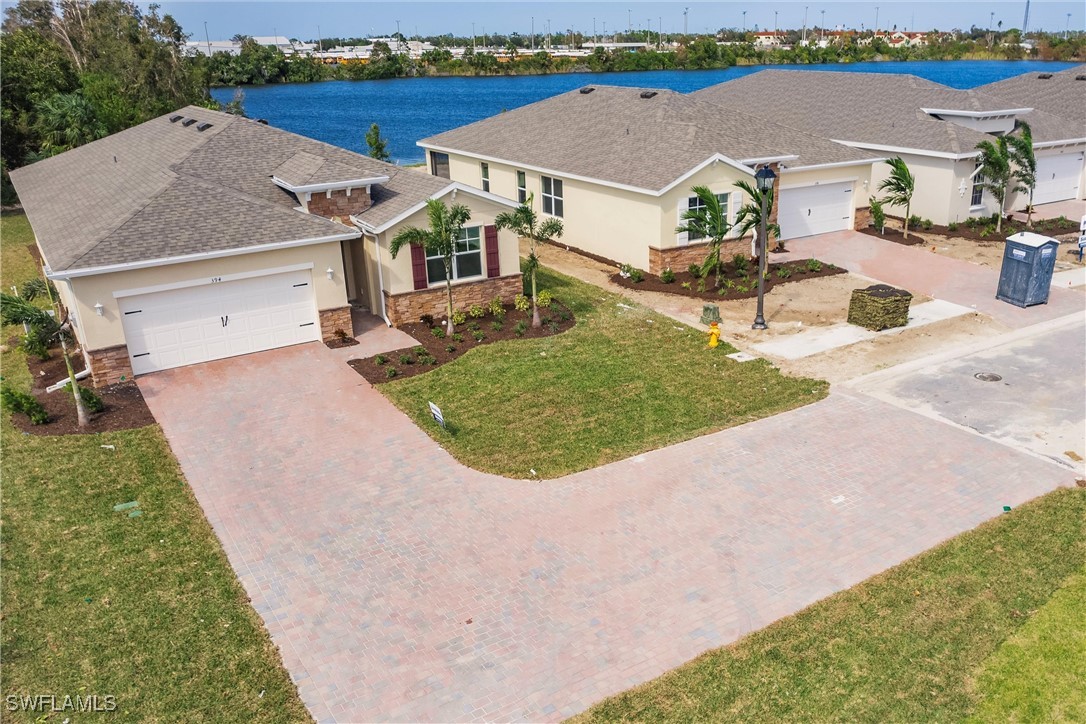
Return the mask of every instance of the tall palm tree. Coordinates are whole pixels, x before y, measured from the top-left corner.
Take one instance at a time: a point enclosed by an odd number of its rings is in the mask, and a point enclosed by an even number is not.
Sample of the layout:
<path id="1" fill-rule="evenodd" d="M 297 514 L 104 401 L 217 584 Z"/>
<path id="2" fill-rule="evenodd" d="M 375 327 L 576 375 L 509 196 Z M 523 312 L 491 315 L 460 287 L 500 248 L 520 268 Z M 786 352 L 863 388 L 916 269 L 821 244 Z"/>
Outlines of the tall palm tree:
<path id="1" fill-rule="evenodd" d="M 470 218 L 470 210 L 462 204 L 455 204 L 448 208 L 443 201 L 436 199 L 429 199 L 426 204 L 430 228 L 405 227 L 396 233 L 390 243 L 390 254 L 394 259 L 404 245 L 412 245 L 422 247 L 430 256 L 441 255 L 444 265 L 447 296 L 447 332 L 450 336 L 454 331 L 453 316 L 452 275 L 452 265 L 457 241 L 465 224 Z"/>
<path id="2" fill-rule="evenodd" d="M 727 210 L 715 193 L 705 186 L 694 186 L 691 190 L 700 202 L 698 208 L 684 210 L 680 218 L 684 223 L 676 228 L 676 233 L 695 234 L 700 237 L 708 239 L 708 253 L 702 265 L 702 277 L 711 271 L 715 273 L 715 287 L 719 287 L 722 265 L 721 248 L 732 227 L 727 217 Z"/>
<path id="3" fill-rule="evenodd" d="M 997 225 L 996 230 L 1000 234 L 1004 211 L 1005 200 L 1009 193 L 1016 191 L 1028 191 L 1027 187 L 1019 182 L 1013 165 L 1014 161 L 1011 149 L 1010 136 L 998 136 L 994 142 L 985 140 L 976 145 L 976 149 L 980 151 L 979 159 L 980 163 L 980 185 L 991 194 L 998 203 Z"/>
<path id="4" fill-rule="evenodd" d="M 890 175 L 880 183 L 878 189 L 887 193 L 882 202 L 897 206 L 903 206 L 905 210 L 903 224 L 904 239 L 908 239 L 908 230 L 911 202 L 915 187 L 915 180 L 904 161 L 900 157 L 889 159 L 884 162 L 891 167 Z"/>
<path id="5" fill-rule="evenodd" d="M 1008 147 L 1011 159 L 1015 167 L 1014 174 L 1020 183 L 1020 189 L 1028 193 L 1027 216 L 1027 225 L 1032 226 L 1033 196 L 1037 180 L 1036 176 L 1037 166 L 1033 143 L 1031 127 L 1026 121 L 1019 121 L 1020 136 L 1011 135 L 1007 137 Z"/>
<path id="6" fill-rule="evenodd" d="M 760 233 L 762 201 L 762 193 L 758 188 L 747 181 L 743 180 L 735 182 L 734 186 L 743 191 L 752 201 L 740 207 L 736 214 L 734 229 L 737 236 L 743 236 L 750 231 L 756 236 Z M 767 235 L 771 238 L 780 238 L 780 226 L 775 223 L 767 223 Z M 767 215 L 770 215 L 773 205 L 773 190 L 771 187 L 766 193 L 766 205 Z M 768 238 L 764 247 L 768 248 Z"/>
<path id="7" fill-rule="evenodd" d="M 525 272 L 530 277 L 531 283 L 533 314 L 532 327 L 541 326 L 537 302 L 537 294 L 536 271 L 539 265 L 537 253 L 537 245 L 547 243 L 562 236 L 564 229 L 561 219 L 550 217 L 540 224 L 536 214 L 532 207 L 534 194 L 529 194 L 525 202 L 511 212 L 504 212 L 495 217 L 495 226 L 499 229 L 508 229 L 529 241 L 529 254 Z"/>

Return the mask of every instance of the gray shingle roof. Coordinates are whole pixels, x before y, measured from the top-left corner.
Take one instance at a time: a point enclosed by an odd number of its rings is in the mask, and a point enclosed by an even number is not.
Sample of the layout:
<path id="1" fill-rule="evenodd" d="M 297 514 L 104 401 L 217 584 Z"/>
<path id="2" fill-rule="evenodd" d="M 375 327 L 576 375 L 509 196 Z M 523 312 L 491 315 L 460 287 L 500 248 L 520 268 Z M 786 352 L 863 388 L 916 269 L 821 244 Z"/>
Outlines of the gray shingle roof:
<path id="1" fill-rule="evenodd" d="M 970 154 L 981 140 L 991 140 L 990 135 L 932 117 L 921 109 L 989 111 L 1028 107 L 973 90 L 957 90 L 910 75 L 794 70 L 765 70 L 698 91 L 693 96 L 729 109 L 735 108 L 754 113 L 764 113 L 779 122 L 797 127 L 826 138 L 878 146 L 894 146 L 954 154 Z M 1083 137 L 1073 124 L 1041 111 L 1034 111 L 1021 117 L 1030 122 L 1036 142 Z"/>
<path id="2" fill-rule="evenodd" d="M 373 204 L 363 212 L 353 216 L 373 228 L 379 228 L 425 200 L 440 193 L 451 185 L 450 180 L 433 176 L 421 170 L 392 166 L 385 172 L 389 177 L 389 182 L 371 188 Z"/>
<path id="3" fill-rule="evenodd" d="M 1041 78 L 1042 73 L 1034 71 L 979 87 L 975 90 L 1004 99 L 1015 104 L 1024 104 L 1044 112 L 1079 123 L 1080 127 L 1086 124 L 1086 80 L 1075 80 L 1080 76 L 1086 76 L 1086 65 L 1081 65 L 1052 74 L 1050 78 Z M 1082 135 L 1086 135 L 1085 129 Z"/>
<path id="4" fill-rule="evenodd" d="M 656 191 L 665 187 L 718 152 L 734 160 L 796 155 L 800 158 L 787 165 L 794 167 L 863 160 L 874 157 L 805 132 L 730 110 L 723 112 L 715 105 L 689 95 L 658 89 L 652 98 L 641 98 L 642 88 L 595 86 L 591 94 L 575 90 L 425 139 L 419 144 L 442 147 L 550 170 Z"/>
<path id="5" fill-rule="evenodd" d="M 271 175 L 281 172 L 310 183 L 390 176 L 389 189 L 375 189 L 374 217 L 387 212 L 390 219 L 449 183 L 307 138 L 236 116 L 191 106 L 10 173 L 48 264 L 54 272 L 153 260 L 357 232 L 356 228 L 297 211 L 298 199 L 272 182 Z M 178 114 L 197 120 L 197 124 L 170 123 L 169 118 Z M 200 132 L 197 125 L 207 122 L 213 125 Z M 388 209 L 380 209 L 387 198 Z"/>

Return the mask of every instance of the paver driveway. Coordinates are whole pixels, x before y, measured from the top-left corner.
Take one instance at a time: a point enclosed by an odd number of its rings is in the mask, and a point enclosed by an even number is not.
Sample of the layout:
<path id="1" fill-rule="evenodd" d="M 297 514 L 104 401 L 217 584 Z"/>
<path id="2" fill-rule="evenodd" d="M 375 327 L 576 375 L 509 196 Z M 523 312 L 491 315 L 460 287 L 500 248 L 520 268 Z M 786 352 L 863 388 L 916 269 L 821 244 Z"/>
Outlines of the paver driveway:
<path id="1" fill-rule="evenodd" d="M 838 394 L 810 407 L 555 481 L 526 483 L 477 473 L 461 467 L 331 352 L 320 345 L 306 345 L 154 374 L 138 382 L 258 612 L 262 615 L 306 704 L 318 720 L 553 720 L 575 712 L 886 568 L 1027 499 L 1073 480 L 1068 470 L 860 394 Z"/>

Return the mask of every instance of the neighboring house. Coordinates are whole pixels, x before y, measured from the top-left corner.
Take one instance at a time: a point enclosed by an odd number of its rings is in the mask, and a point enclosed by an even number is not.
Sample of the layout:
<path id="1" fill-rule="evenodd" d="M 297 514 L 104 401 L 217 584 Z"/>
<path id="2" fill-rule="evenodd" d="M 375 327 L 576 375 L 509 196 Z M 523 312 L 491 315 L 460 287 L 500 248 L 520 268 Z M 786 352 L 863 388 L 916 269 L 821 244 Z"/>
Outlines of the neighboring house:
<path id="1" fill-rule="evenodd" d="M 853 147 L 886 156 L 901 156 L 917 179 L 911 212 L 940 224 L 962 221 L 972 216 L 989 215 L 999 210 L 990 195 L 981 188 L 977 174 L 977 143 L 1011 131 L 1020 119 L 1032 125 L 1039 179 L 1035 194 L 1035 204 L 1083 197 L 1083 152 L 1086 147 L 1086 125 L 1036 108 L 1027 97 L 1011 100 L 974 90 L 957 90 L 910 75 L 815 71 L 766 70 L 695 92 L 693 97 L 719 105 L 723 112 L 740 110 Z M 889 166 L 875 165 L 871 194 L 888 174 Z M 1011 198 L 1006 209 L 1017 208 L 1024 202 Z"/>
<path id="2" fill-rule="evenodd" d="M 522 202 L 532 195 L 536 210 L 563 220 L 565 231 L 560 243 L 608 260 L 626 263 L 657 273 L 665 267 L 682 268 L 705 257 L 705 242 L 675 232 L 683 212 L 698 203 L 690 187 L 703 184 L 721 196 L 733 220 L 739 207 L 749 201 L 733 184 L 740 179 L 752 182 L 757 165 L 770 164 L 779 170 L 777 204 L 774 209 L 785 239 L 853 227 L 857 205 L 866 206 L 871 167 L 880 157 L 742 113 L 726 111 L 685 94 L 636 88 L 588 86 L 419 141 L 434 175 L 469 184 Z"/>
<path id="3" fill-rule="evenodd" d="M 521 289 L 517 239 L 507 232 L 499 236 L 493 225 L 495 215 L 515 204 L 491 194 L 379 161 L 236 116 L 191 106 L 10 173 L 32 226 L 49 278 L 55 282 L 97 386 L 137 374 L 336 336 L 337 330 L 352 333 L 351 302 L 393 323 L 415 321 L 422 313 L 444 313 L 444 273 L 416 246 L 391 259 L 388 240 L 405 225 L 426 226 L 425 201 L 432 198 L 468 205 L 472 214 L 456 264 L 455 302 L 462 306 L 500 296 L 508 300 Z"/>

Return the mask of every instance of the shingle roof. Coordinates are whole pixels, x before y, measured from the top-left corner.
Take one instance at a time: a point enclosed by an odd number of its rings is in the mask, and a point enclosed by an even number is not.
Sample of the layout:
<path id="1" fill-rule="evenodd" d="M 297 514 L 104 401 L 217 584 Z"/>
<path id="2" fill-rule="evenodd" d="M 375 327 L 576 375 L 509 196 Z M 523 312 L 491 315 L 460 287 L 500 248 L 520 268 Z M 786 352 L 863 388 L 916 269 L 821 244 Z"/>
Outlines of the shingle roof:
<path id="1" fill-rule="evenodd" d="M 271 175 L 282 172 L 307 184 L 390 176 L 388 189 L 375 189 L 373 216 L 388 212 L 389 219 L 450 183 L 402 168 L 233 115 L 191 106 L 10 173 L 49 266 L 54 272 L 160 259 L 357 232 L 356 228 L 296 210 L 298 199 L 272 182 Z M 187 126 L 168 119 L 179 114 L 198 122 Z M 389 209 L 379 208 L 387 198 Z M 202 123 L 213 124 L 199 132 Z"/>
<path id="2" fill-rule="evenodd" d="M 932 117 L 921 109 L 976 111 L 994 111 L 1033 106 L 1016 104 L 975 90 L 956 90 L 912 75 L 858 73 L 830 71 L 766 70 L 695 92 L 694 97 L 731 109 L 736 108 L 754 113 L 764 112 L 775 120 L 832 139 L 878 146 L 893 146 L 956 154 L 970 154 L 981 140 L 991 140 L 991 135 Z M 1081 130 L 1064 120 L 1041 111 L 1033 111 L 1022 116 L 1032 127 L 1034 139 L 1038 141 L 1062 140 L 1083 137 Z"/>
<path id="3" fill-rule="evenodd" d="M 655 191 L 665 187 L 717 153 L 736 161 L 796 154 L 799 158 L 787 165 L 794 167 L 864 160 L 872 156 L 813 135 L 743 113 L 725 112 L 710 102 L 672 91 L 593 85 L 593 92 L 572 91 L 422 140 L 419 145 L 441 147 L 550 170 Z M 645 99 L 643 93 L 656 93 Z"/>
<path id="4" fill-rule="evenodd" d="M 1082 124 L 1086 124 L 1086 79 L 1075 80 L 1086 75 L 1086 64 L 1052 74 L 1048 79 L 1041 76 L 1049 74 L 1034 71 L 993 83 L 978 87 L 978 91 L 1007 100 L 1015 104 L 1025 103 L 1034 108 Z"/>
<path id="5" fill-rule="evenodd" d="M 353 216 L 373 228 L 380 228 L 400 215 L 451 186 L 451 182 L 447 179 L 436 177 L 419 170 L 392 166 L 386 173 L 389 177 L 389 182 L 371 188 L 373 204 L 364 211 Z"/>

